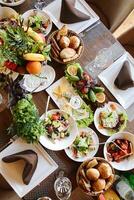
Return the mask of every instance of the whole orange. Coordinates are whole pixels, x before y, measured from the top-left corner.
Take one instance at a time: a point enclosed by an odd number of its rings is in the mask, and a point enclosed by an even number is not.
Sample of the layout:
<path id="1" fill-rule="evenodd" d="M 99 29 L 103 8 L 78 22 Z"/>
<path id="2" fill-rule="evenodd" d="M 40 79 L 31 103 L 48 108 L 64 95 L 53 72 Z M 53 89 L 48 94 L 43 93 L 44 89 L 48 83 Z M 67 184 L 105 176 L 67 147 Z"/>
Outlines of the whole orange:
<path id="1" fill-rule="evenodd" d="M 28 62 L 26 66 L 26 70 L 31 74 L 35 74 L 35 75 L 40 73 L 41 71 L 41 67 L 42 67 L 40 62 L 36 61 L 31 61 L 29 62 Z"/>

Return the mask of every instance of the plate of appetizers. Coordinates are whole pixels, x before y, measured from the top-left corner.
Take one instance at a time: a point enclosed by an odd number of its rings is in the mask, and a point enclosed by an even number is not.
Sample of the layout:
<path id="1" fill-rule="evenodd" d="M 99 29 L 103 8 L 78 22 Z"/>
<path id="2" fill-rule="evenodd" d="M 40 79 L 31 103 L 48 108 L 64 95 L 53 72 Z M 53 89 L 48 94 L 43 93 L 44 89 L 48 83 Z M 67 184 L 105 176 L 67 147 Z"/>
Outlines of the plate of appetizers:
<path id="1" fill-rule="evenodd" d="M 51 150 L 52 150 L 56 151 L 65 149 L 73 143 L 75 139 L 78 134 L 78 130 L 77 125 L 74 119 L 68 114 L 63 111 L 56 109 L 55 109 L 47 112 L 47 117 L 46 114 L 45 114 L 41 116 L 41 121 L 42 119 L 45 128 L 45 132 L 44 135 L 41 136 L 39 142 L 45 147 Z"/>
<path id="2" fill-rule="evenodd" d="M 0 0 L 0 3 L 4 5 L 11 6 L 17 6 L 23 3 L 24 2 L 26 1 L 24 0 Z"/>
<path id="3" fill-rule="evenodd" d="M 125 171 L 126 171 L 130 170 L 134 168 L 134 134 L 127 132 L 120 132 L 111 136 L 106 142 L 104 148 L 104 156 L 106 160 L 108 160 L 113 167 L 114 168 L 118 170 Z"/>
<path id="4" fill-rule="evenodd" d="M 52 22 L 50 18 L 47 13 L 46 13 L 43 11 L 35 9 L 33 9 L 26 11 L 22 16 L 22 17 L 24 20 L 24 24 L 27 26 L 29 23 L 29 27 L 30 27 L 36 32 L 42 35 L 42 37 L 48 35 L 52 28 Z"/>
<path id="5" fill-rule="evenodd" d="M 117 60 L 109 67 L 99 74 L 99 78 L 103 83 L 115 97 L 119 102 L 125 109 L 129 108 L 134 102 L 134 60 L 132 56 L 128 53 L 126 52 Z"/>
<path id="6" fill-rule="evenodd" d="M 3 174 L 2 175 L 15 191 L 18 195 L 21 198 L 27 194 L 29 192 L 35 187 L 41 183 L 41 182 L 58 168 L 58 166 L 55 162 L 48 154 L 39 143 L 37 144 L 28 143 L 24 140 L 20 138 L 18 138 L 11 144 L 2 151 L 0 153 L 0 174 Z"/>
<path id="7" fill-rule="evenodd" d="M 87 160 L 82 163 L 78 169 L 76 177 L 77 183 L 81 190 L 88 195 L 93 196 L 97 196 L 102 193 L 106 191 L 113 185 L 115 178 L 115 172 L 112 166 L 108 161 L 103 158 L 99 157 L 95 157 L 91 159 L 89 159 Z"/>
<path id="8" fill-rule="evenodd" d="M 90 105 L 87 105 L 75 91 L 74 89 L 65 77 L 63 77 L 54 83 L 46 90 L 51 97 L 55 103 L 59 108 L 60 109 L 69 114 L 76 120 L 79 127 L 88 127 L 93 121 L 93 112 L 90 107 Z"/>
<path id="9" fill-rule="evenodd" d="M 55 0 L 43 9 L 46 13 L 48 13 L 51 18 L 53 22 L 59 29 L 65 24 L 67 24 L 70 30 L 74 31 L 78 34 L 87 28 L 92 25 L 100 19 L 87 3 L 83 0 L 76 0 L 78 1 L 72 0 Z"/>
<path id="10" fill-rule="evenodd" d="M 126 128 L 127 122 L 128 117 L 127 116 L 126 111 L 123 109 L 124 108 L 117 103 L 113 102 L 108 102 L 108 103 L 104 105 L 104 107 L 99 108 L 95 111 L 94 118 L 94 123 L 97 130 L 103 135 L 107 136 L 111 136 L 111 135 L 124 130 Z"/>
<path id="11" fill-rule="evenodd" d="M 74 142 L 69 147 L 65 149 L 65 151 L 68 157 L 75 161 L 80 162 L 82 162 L 88 159 L 90 159 L 94 157 L 98 150 L 99 146 L 99 140 L 97 135 L 92 129 L 87 127 L 88 128 L 79 128 L 79 134 L 76 138 Z"/>

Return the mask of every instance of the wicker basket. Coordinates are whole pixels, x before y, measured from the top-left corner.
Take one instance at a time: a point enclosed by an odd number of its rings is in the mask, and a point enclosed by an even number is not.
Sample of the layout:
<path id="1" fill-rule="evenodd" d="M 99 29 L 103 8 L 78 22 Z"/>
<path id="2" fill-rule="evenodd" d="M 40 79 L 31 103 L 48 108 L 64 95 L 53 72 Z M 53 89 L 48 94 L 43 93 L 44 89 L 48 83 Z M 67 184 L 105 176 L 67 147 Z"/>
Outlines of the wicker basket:
<path id="1" fill-rule="evenodd" d="M 92 192 L 86 192 L 79 184 L 79 179 L 80 181 L 79 176 L 80 171 L 87 163 L 95 158 L 98 162 L 106 163 L 109 164 L 112 170 L 112 173 L 115 177 L 115 172 L 113 168 L 110 163 L 103 158 L 99 157 L 94 157 L 93 159 L 89 159 L 89 160 L 83 162 L 78 169 L 76 176 L 76 179 L 78 186 L 82 191 L 83 192 L 88 195 L 91 196 L 97 196 L 101 194 L 103 192 L 99 191 L 101 192 L 96 192 L 90 191 Z M 114 181 L 113 179 L 113 181 L 109 187 L 108 189 L 113 185 Z M 106 191 L 105 189 L 104 193 Z"/>
<path id="2" fill-rule="evenodd" d="M 69 37 L 73 36 L 77 36 L 80 40 L 80 46 L 82 46 L 83 47 L 81 52 L 79 56 L 75 59 L 68 62 L 63 62 L 62 59 L 54 57 L 50 51 L 50 57 L 57 62 L 63 64 L 67 64 L 76 60 L 80 58 L 83 52 L 84 46 L 83 40 L 80 38 L 78 34 L 71 30 L 68 30 L 68 35 Z M 55 31 L 49 36 L 48 40 L 48 44 L 51 44 L 51 39 L 54 38 L 55 38 L 55 37 L 58 32 L 58 30 Z"/>

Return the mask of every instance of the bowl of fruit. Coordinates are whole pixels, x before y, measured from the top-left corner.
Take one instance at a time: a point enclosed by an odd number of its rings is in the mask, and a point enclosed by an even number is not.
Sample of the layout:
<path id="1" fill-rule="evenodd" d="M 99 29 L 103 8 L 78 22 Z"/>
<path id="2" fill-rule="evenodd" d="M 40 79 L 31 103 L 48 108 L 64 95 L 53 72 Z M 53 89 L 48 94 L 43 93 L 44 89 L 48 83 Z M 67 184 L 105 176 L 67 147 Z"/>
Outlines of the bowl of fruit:
<path id="1" fill-rule="evenodd" d="M 78 169 L 76 177 L 77 183 L 80 189 L 85 193 L 90 196 L 97 196 L 106 191 L 113 185 L 115 174 L 113 167 L 109 164 L 109 162 L 102 158 L 98 157 L 94 157 L 94 158 L 83 162 Z"/>
<path id="2" fill-rule="evenodd" d="M 26 73 L 35 74 L 40 74 L 42 67 L 42 62 L 45 61 L 49 60 L 50 45 L 47 45 L 41 36 L 30 27 L 28 26 L 24 26 L 23 21 L 18 14 L 12 17 L 4 15 L 0 17 L 0 69 L 0 73 L 5 73 L 7 74 L 12 72 L 10 71 L 16 72 L 20 74 L 28 74 Z"/>
<path id="3" fill-rule="evenodd" d="M 48 43 L 52 44 L 51 45 L 51 51 L 50 56 L 57 62 L 62 64 L 66 64 L 71 62 L 79 58 L 82 54 L 84 47 L 84 45 L 82 39 L 74 32 L 68 29 L 66 25 L 64 25 L 61 29 L 53 32 L 48 39 Z"/>

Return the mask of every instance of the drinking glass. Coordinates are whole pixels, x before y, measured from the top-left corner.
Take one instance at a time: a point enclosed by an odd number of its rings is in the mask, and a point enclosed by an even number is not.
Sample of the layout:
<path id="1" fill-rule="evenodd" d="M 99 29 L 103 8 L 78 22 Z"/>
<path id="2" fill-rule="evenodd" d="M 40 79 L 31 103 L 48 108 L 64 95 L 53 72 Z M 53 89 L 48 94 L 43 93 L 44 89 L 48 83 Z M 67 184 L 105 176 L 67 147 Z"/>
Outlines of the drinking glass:
<path id="1" fill-rule="evenodd" d="M 36 0 L 36 2 L 34 6 L 36 9 L 42 10 L 45 5 L 45 0 Z"/>
<path id="2" fill-rule="evenodd" d="M 61 200 L 68 200 L 71 194 L 72 189 L 72 185 L 70 180 L 66 177 L 65 177 L 63 172 L 60 172 L 59 175 L 59 177 L 55 180 L 54 187 L 55 192 L 58 199 Z"/>

